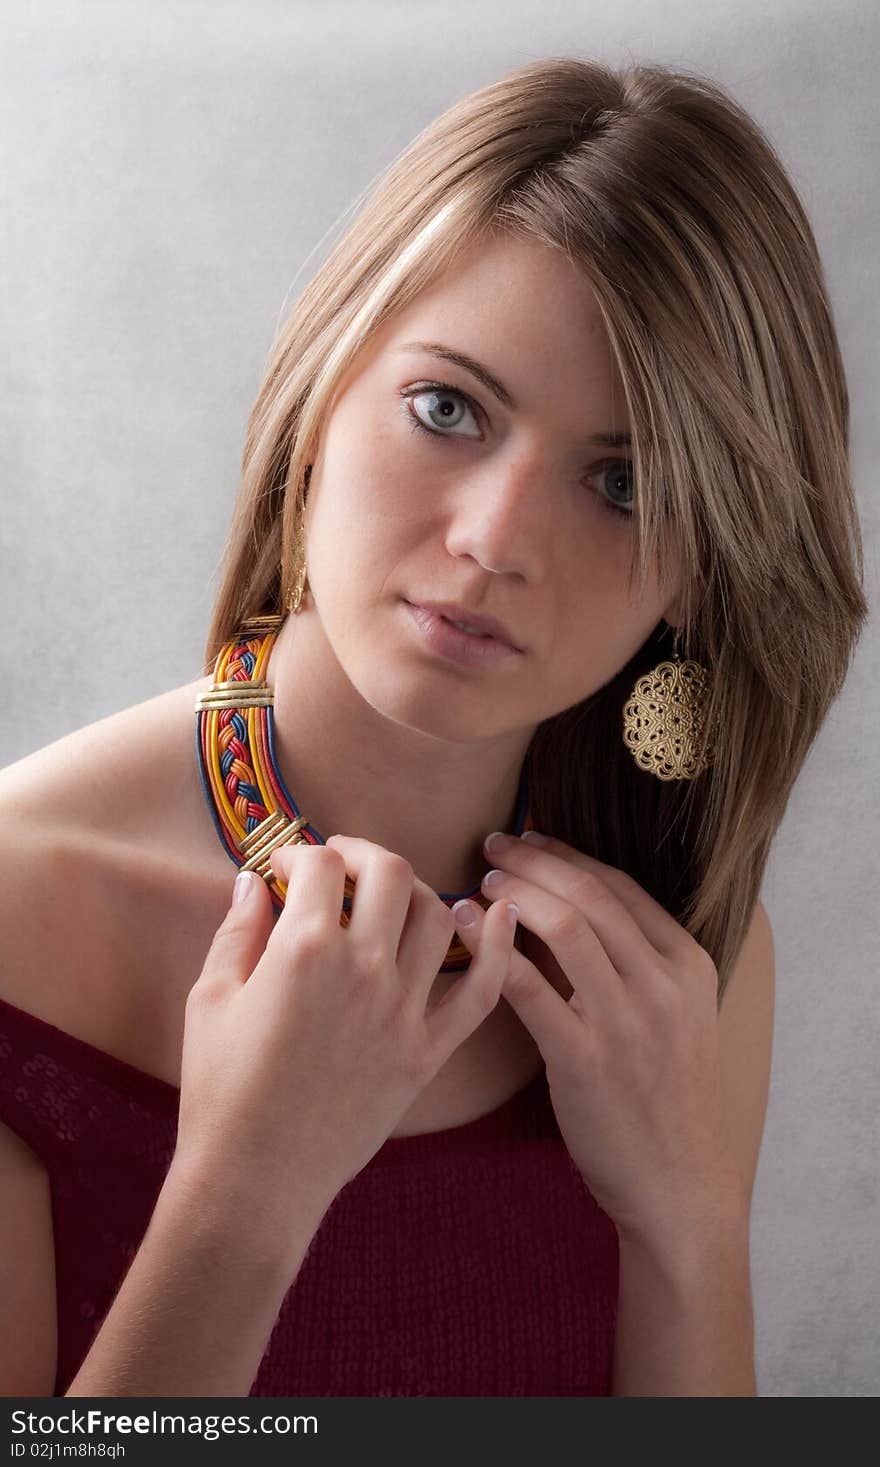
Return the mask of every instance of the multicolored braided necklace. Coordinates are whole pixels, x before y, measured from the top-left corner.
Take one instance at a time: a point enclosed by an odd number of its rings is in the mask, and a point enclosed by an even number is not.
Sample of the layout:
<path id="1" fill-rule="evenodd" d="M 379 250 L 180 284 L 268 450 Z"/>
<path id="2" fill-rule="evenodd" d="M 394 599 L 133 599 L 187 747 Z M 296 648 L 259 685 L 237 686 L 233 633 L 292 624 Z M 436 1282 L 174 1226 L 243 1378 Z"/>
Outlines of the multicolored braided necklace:
<path id="1" fill-rule="evenodd" d="M 324 844 L 323 838 L 298 809 L 279 772 L 274 753 L 274 693 L 263 677 L 275 639 L 285 618 L 277 615 L 255 616 L 244 621 L 235 637 L 224 645 L 214 663 L 212 687 L 195 702 L 197 758 L 204 792 L 219 838 L 236 866 L 256 872 L 267 882 L 275 909 L 282 911 L 288 887 L 272 871 L 270 853 L 282 843 Z M 471 951 L 455 936 L 440 972 L 456 971 L 469 966 Z M 528 827 L 528 784 L 523 765 L 517 799 L 514 833 L 519 836 Z M 465 896 L 487 909 L 490 903 L 479 887 L 462 894 L 437 894 L 448 907 Z M 347 875 L 340 923 L 347 927 L 355 883 Z"/>

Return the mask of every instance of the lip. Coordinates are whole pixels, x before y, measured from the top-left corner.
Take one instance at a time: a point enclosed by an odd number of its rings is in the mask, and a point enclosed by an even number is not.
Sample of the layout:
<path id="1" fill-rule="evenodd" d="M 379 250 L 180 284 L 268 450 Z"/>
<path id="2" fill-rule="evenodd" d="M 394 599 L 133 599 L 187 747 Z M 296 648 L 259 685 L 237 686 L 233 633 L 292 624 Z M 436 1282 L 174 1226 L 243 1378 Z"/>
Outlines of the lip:
<path id="1" fill-rule="evenodd" d="M 480 615 L 457 603 L 434 602 L 414 603 L 409 603 L 438 617 L 444 617 L 450 620 L 464 622 L 475 628 L 476 632 L 506 646 L 517 653 L 523 651 L 513 640 L 504 624 L 494 618 Z"/>
<path id="2" fill-rule="evenodd" d="M 443 619 L 442 615 L 432 609 L 404 600 L 404 604 L 414 624 L 429 647 L 440 655 L 465 666 L 482 666 L 520 655 L 520 650 L 507 642 L 490 635 L 477 635 L 462 631 Z"/>

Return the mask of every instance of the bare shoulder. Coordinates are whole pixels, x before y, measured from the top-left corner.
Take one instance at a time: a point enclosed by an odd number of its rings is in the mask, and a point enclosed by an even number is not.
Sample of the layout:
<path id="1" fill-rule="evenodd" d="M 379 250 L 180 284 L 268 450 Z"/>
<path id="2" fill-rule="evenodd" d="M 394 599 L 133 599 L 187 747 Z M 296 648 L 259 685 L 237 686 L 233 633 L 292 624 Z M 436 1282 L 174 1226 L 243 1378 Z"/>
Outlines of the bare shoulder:
<path id="1" fill-rule="evenodd" d="M 5 817 L 38 826 L 43 837 L 49 827 L 76 830 L 85 848 L 107 836 L 121 841 L 129 835 L 139 842 L 182 802 L 188 814 L 192 809 L 192 736 L 195 696 L 210 679 L 200 679 L 134 704 L 73 731 L 0 770 L 0 811 Z"/>
<path id="2" fill-rule="evenodd" d="M 56 994 L 64 991 L 59 959 L 66 945 L 68 960 L 63 966 L 69 970 L 71 959 L 86 979 L 93 970 L 95 925 L 88 900 L 86 848 L 90 844 L 69 812 L 71 779 L 55 746 L 50 746 L 0 771 L 0 933 L 4 958 L 0 967 L 0 997 L 51 1022 L 59 1022 Z M 79 988 L 79 1000 L 95 996 Z"/>
<path id="3" fill-rule="evenodd" d="M 84 727 L 0 770 L 0 934 L 4 959 L 0 965 L 0 997 L 115 1055 L 166 1079 L 173 1050 L 168 1044 L 168 1005 L 176 1006 L 176 980 L 185 995 L 198 973 L 189 974 L 185 936 L 189 934 L 193 961 L 198 954 L 202 931 L 193 912 L 212 920 L 220 876 L 228 887 L 228 861 L 210 845 L 210 817 L 201 806 L 192 735 L 196 682 L 134 705 Z"/>

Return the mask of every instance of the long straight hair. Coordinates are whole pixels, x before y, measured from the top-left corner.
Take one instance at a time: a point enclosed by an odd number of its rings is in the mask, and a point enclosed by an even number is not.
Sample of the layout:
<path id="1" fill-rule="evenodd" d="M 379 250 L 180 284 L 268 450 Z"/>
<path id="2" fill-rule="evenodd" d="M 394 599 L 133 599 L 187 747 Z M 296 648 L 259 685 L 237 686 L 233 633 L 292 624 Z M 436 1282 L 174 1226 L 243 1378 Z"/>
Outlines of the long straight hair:
<path id="1" fill-rule="evenodd" d="M 205 647 L 205 672 L 246 616 L 287 608 L 304 508 L 304 471 L 342 378 L 378 327 L 415 298 L 461 250 L 501 230 L 557 248 L 582 269 L 596 296 L 629 408 L 637 499 L 629 583 L 643 589 L 650 567 L 680 555 L 683 581 L 682 651 L 710 670 L 706 718 L 716 746 L 712 765 L 693 780 L 664 782 L 639 768 L 622 741 L 622 710 L 637 677 L 668 655 L 671 628 L 662 623 L 623 668 L 591 697 L 538 725 L 526 755 L 534 825 L 632 876 L 688 930 L 715 962 L 720 1000 L 757 902 L 770 847 L 797 774 L 843 682 L 868 609 L 863 590 L 863 548 L 848 464 L 849 397 L 822 266 L 807 216 L 770 142 L 744 109 L 710 79 L 656 65 L 632 64 L 618 70 L 585 59 L 536 60 L 451 105 L 387 167 L 278 332 L 248 424 L 241 477 Z"/>

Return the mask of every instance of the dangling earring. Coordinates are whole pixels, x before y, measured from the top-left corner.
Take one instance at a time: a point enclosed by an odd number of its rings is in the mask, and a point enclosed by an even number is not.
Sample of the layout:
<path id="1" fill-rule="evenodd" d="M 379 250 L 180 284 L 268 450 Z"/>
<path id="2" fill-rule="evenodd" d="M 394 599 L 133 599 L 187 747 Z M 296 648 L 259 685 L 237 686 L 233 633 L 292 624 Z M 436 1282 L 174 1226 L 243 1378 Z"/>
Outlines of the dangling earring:
<path id="1" fill-rule="evenodd" d="M 301 518 L 296 527 L 294 542 L 293 557 L 294 577 L 293 586 L 287 607 L 288 613 L 294 615 L 300 611 L 304 593 L 307 588 L 307 575 L 305 561 L 305 549 L 303 539 L 303 528 Z M 312 465 L 307 465 L 304 474 L 304 483 L 307 490 L 310 482 Z"/>
<path id="2" fill-rule="evenodd" d="M 705 706 L 708 694 L 708 671 L 694 660 L 681 661 L 676 647 L 672 661 L 662 661 L 637 680 L 623 709 L 623 740 L 639 767 L 664 781 L 693 779 L 710 765 L 714 748 L 705 728 Z"/>

